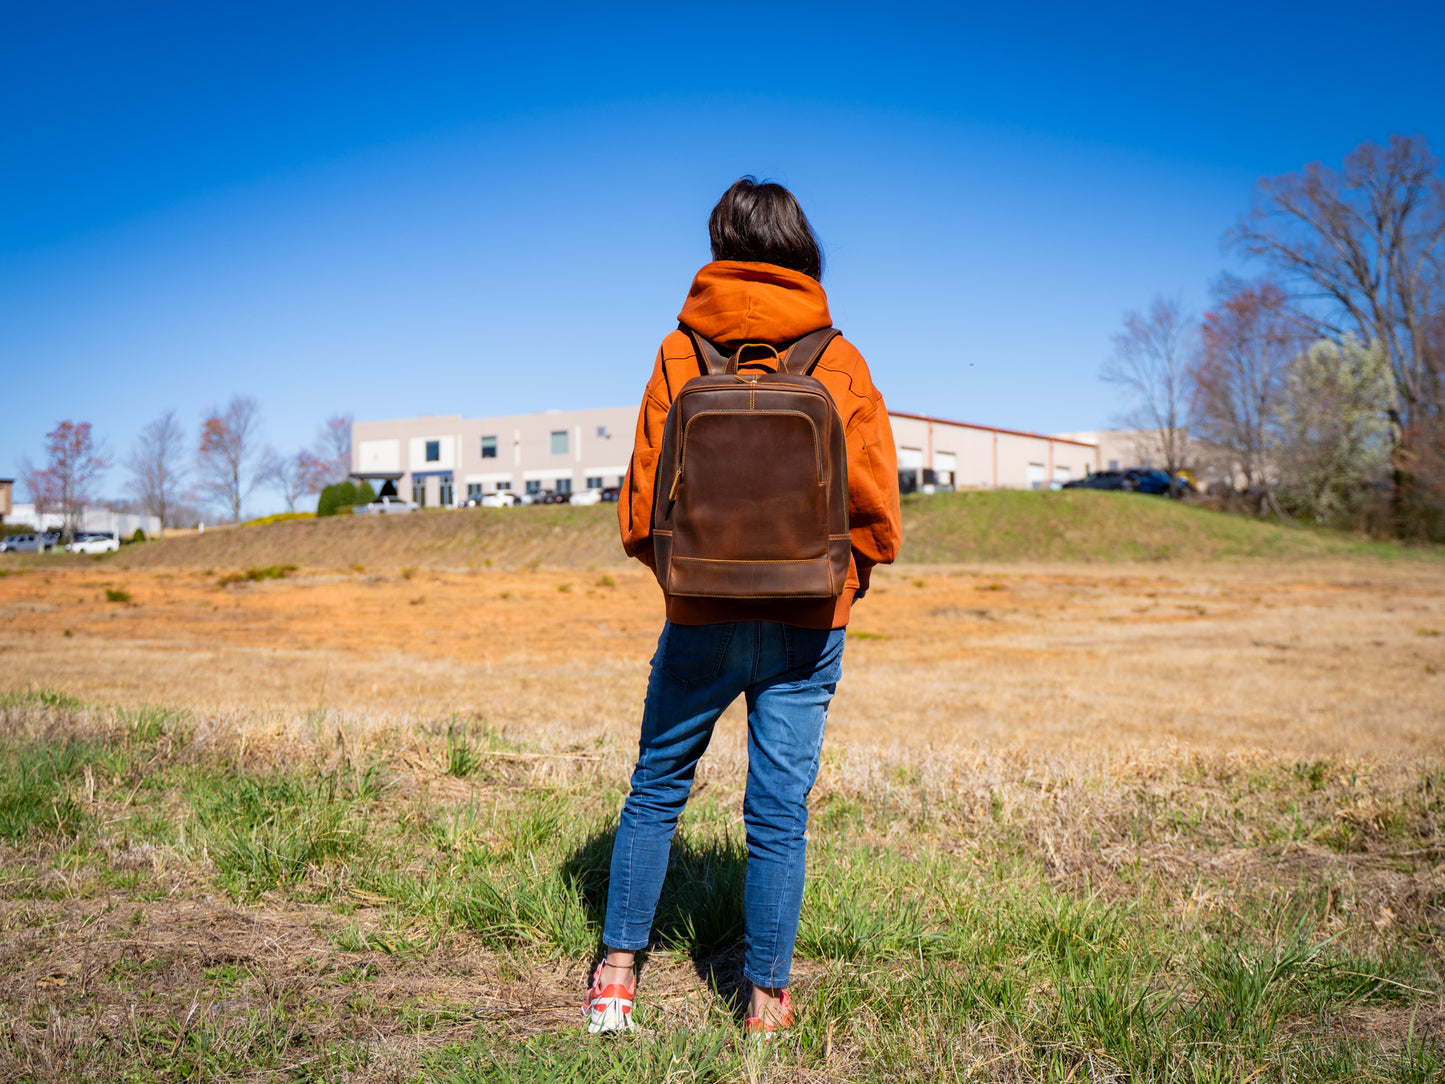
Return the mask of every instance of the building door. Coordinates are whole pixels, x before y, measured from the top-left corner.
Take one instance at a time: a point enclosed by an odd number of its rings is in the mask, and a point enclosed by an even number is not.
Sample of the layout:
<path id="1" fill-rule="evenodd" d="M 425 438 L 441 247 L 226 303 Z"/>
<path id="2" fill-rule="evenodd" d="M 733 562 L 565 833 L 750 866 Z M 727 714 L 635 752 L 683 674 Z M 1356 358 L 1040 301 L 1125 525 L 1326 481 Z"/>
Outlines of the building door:
<path id="1" fill-rule="evenodd" d="M 900 493 L 914 493 L 920 484 L 923 465 L 923 450 L 918 448 L 898 447 L 898 472 Z"/>
<path id="2" fill-rule="evenodd" d="M 935 452 L 933 458 L 936 483 L 940 489 L 953 489 L 956 485 L 956 454 L 949 452 Z"/>

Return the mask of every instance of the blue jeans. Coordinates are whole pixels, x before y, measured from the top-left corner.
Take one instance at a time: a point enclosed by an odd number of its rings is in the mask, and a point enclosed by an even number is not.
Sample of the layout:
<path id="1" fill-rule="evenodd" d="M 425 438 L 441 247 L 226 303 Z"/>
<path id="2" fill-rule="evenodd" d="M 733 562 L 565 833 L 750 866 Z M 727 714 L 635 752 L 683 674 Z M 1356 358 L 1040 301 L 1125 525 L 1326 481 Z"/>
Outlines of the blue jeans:
<path id="1" fill-rule="evenodd" d="M 741 621 L 692 626 L 666 623 L 654 656 L 642 721 L 639 753 L 612 854 L 604 945 L 633 952 L 648 946 L 677 819 L 688 797 L 698 761 L 707 746 L 718 716 L 742 693 L 748 710 L 748 774 L 743 810 L 748 850 L 744 896 L 745 978 L 760 987 L 780 987 L 788 984 L 802 901 L 806 851 L 807 799 L 817 774 L 827 711 L 841 673 L 844 629 L 814 630 L 765 621 Z"/>

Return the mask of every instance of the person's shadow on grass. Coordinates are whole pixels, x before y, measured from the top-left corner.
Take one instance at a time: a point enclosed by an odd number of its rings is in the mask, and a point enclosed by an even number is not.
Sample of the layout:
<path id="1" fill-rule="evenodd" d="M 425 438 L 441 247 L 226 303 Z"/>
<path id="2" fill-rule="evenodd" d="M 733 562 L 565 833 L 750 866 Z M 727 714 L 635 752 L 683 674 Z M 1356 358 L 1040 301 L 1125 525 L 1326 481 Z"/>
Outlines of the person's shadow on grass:
<path id="1" fill-rule="evenodd" d="M 746 847 L 732 836 L 696 838 L 681 825 L 673 841 L 649 949 L 658 947 L 687 952 L 699 977 L 716 992 L 741 1023 L 751 986 L 743 977 L 743 897 L 746 869 Z M 590 924 L 599 932 L 588 980 L 602 956 L 601 930 L 605 921 L 610 863 L 617 827 L 615 819 L 590 833 L 565 860 L 560 870 L 565 881 L 577 890 Z M 648 960 L 645 951 L 638 956 L 637 973 L 640 981 Z"/>

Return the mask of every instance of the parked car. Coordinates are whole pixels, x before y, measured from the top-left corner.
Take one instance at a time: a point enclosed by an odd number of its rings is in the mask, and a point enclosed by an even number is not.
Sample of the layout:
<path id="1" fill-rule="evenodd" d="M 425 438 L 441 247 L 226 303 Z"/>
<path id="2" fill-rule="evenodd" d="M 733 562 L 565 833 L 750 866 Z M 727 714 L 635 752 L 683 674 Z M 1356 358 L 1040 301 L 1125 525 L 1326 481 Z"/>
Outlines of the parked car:
<path id="1" fill-rule="evenodd" d="M 67 551 L 73 553 L 96 554 L 119 551 L 119 542 L 112 534 L 99 532 L 80 532 L 75 536 L 74 540 L 65 547 Z"/>
<path id="2" fill-rule="evenodd" d="M 599 504 L 602 499 L 601 491 L 597 489 L 587 489 L 572 494 L 569 503 L 578 506 Z"/>
<path id="3" fill-rule="evenodd" d="M 554 491 L 546 491 L 540 495 L 536 503 L 547 504 L 563 504 L 568 503 L 571 493 L 552 490 Z"/>
<path id="4" fill-rule="evenodd" d="M 0 551 L 9 552 L 48 552 L 60 545 L 60 535 L 54 532 L 30 533 L 11 535 L 0 541 Z"/>
<path id="5" fill-rule="evenodd" d="M 621 486 L 603 488 L 600 492 L 600 499 L 604 502 L 617 502 L 620 498 Z"/>
<path id="6" fill-rule="evenodd" d="M 1136 488 L 1138 492 L 1149 494 L 1169 494 L 1171 489 L 1170 476 L 1165 470 L 1150 469 L 1137 472 Z"/>
<path id="7" fill-rule="evenodd" d="M 1135 491 L 1138 485 L 1136 472 L 1114 470 L 1094 472 L 1083 478 L 1064 483 L 1062 488 L 1072 488 L 1110 490 Z"/>
<path id="8" fill-rule="evenodd" d="M 516 495 L 508 491 L 499 490 L 484 495 L 478 503 L 483 507 L 496 508 L 510 508 L 516 503 Z"/>
<path id="9" fill-rule="evenodd" d="M 382 496 L 368 504 L 354 506 L 352 514 L 392 514 L 407 513 L 415 510 L 416 505 L 410 502 L 394 496 Z"/>
<path id="10" fill-rule="evenodd" d="M 1065 483 L 1062 488 L 1081 488 L 1135 492 L 1157 495 L 1171 495 L 1170 474 L 1160 469 L 1131 468 L 1122 470 L 1094 472 L 1084 478 Z M 1193 490 L 1193 486 L 1187 478 L 1181 475 L 1176 477 L 1173 493 L 1182 494 Z"/>

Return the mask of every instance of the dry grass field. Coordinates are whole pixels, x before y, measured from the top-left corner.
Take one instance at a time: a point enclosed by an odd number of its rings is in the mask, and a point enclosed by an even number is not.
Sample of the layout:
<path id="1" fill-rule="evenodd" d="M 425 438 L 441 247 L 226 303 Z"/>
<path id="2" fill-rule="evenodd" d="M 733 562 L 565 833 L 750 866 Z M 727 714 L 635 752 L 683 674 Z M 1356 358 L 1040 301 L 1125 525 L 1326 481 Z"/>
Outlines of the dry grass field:
<path id="1" fill-rule="evenodd" d="M 611 820 L 624 793 L 648 662 L 661 622 L 659 591 L 645 571 L 576 554 L 567 563 L 395 560 L 364 567 L 166 563 L 160 546 L 111 560 L 11 562 L 0 577 L 0 1080 L 1219 1080 L 1432 1080 L 1445 1070 L 1445 565 L 1328 553 L 1294 560 L 900 566 L 881 571 L 854 618 L 814 808 L 812 870 L 796 973 L 805 1026 L 787 1044 L 761 1053 L 736 1038 L 742 716 L 724 717 L 683 826 L 639 1009 L 647 1033 L 628 1043 L 585 1043 L 577 1010 L 597 938 Z"/>
<path id="2" fill-rule="evenodd" d="M 1154 749 L 1180 743 L 1208 750 L 1271 749 L 1304 757 L 1438 755 L 1445 751 L 1445 566 L 1337 560 L 1284 567 L 1271 563 L 1081 567 L 902 567 L 880 570 L 872 593 L 855 609 L 844 682 L 829 724 L 838 743 L 925 748 L 1017 747 L 1042 751 Z M 293 716 L 326 709 L 408 724 L 459 715 L 523 736 L 625 738 L 634 727 L 651 652 L 661 626 L 660 595 L 643 569 L 292 571 L 279 578 L 222 583 L 234 571 L 117 567 L 48 565 L 0 579 L 0 688 L 55 687 L 85 700 Z"/>

